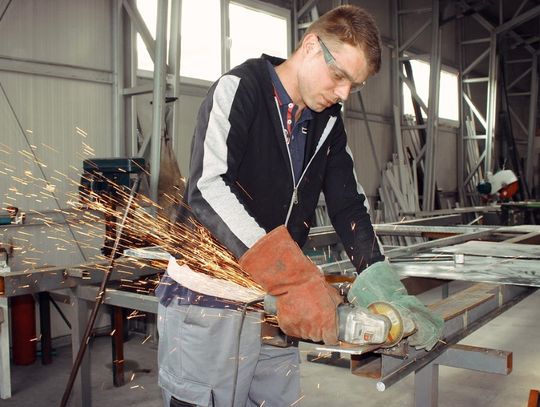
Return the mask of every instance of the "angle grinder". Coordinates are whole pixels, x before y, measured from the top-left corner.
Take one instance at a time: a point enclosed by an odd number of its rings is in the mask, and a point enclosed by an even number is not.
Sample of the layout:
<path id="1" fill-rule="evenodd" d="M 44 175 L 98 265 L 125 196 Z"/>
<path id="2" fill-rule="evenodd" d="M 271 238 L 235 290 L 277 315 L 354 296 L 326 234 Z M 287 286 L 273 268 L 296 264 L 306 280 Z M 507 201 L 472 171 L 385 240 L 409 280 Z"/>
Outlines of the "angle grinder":
<path id="1" fill-rule="evenodd" d="M 394 306 L 387 302 L 378 301 L 371 304 L 366 308 L 350 305 L 352 304 L 340 304 L 337 309 L 338 327 L 338 340 L 356 345 L 380 345 L 381 347 L 388 348 L 394 346 L 398 343 L 406 336 L 410 335 L 415 329 L 413 321 L 408 318 L 404 318 L 398 310 Z M 264 306 L 265 312 L 272 315 L 276 315 L 276 297 L 269 295 L 265 295 Z"/>

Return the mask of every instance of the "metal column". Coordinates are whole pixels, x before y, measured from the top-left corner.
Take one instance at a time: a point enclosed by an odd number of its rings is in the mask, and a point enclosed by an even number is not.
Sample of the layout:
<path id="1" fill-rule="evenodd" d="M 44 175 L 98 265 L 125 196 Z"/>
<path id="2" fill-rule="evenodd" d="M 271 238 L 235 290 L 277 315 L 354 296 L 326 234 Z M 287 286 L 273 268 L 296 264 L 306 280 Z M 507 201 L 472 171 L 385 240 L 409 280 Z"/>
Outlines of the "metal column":
<path id="1" fill-rule="evenodd" d="M 426 212 L 434 209 L 435 197 L 435 178 L 436 144 L 438 132 L 439 94 L 441 62 L 441 31 L 439 25 L 439 0 L 432 0 L 431 41 L 430 79 L 429 86 L 429 98 L 426 139 L 425 171 L 422 208 Z"/>
<path id="2" fill-rule="evenodd" d="M 534 165 L 534 161 L 535 143 L 534 143 L 537 125 L 538 105 L 538 53 L 532 57 L 533 59 L 531 74 L 531 83 L 529 112 L 528 131 L 527 145 L 526 174 L 527 184 L 531 190 L 534 188 L 534 175 L 533 171 Z M 539 191 L 535 191 L 537 196 Z"/>
<path id="3" fill-rule="evenodd" d="M 165 123 L 164 118 L 165 112 L 164 108 L 165 102 L 166 74 L 166 47 L 168 0 L 158 0 L 158 6 L 156 32 L 156 42 L 154 66 L 153 91 L 153 115 L 152 132 L 150 149 L 150 198 L 156 203 L 158 199 L 158 190 L 159 174 L 161 151 L 161 142 L 164 132 Z"/>

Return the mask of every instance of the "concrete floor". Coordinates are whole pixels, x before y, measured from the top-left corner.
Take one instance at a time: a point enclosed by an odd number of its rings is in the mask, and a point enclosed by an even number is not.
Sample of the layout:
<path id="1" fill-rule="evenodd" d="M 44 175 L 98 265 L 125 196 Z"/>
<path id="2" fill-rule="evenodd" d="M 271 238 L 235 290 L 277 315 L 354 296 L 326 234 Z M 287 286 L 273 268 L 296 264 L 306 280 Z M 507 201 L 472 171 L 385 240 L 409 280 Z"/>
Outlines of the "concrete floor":
<path id="1" fill-rule="evenodd" d="M 526 406 L 530 388 L 540 388 L 540 318 L 540 290 L 527 298 L 468 337 L 462 343 L 484 347 L 513 351 L 513 371 L 508 377 L 445 367 L 440 367 L 439 386 L 439 407 L 482 406 L 498 407 Z M 93 406 L 105 407 L 110 406 L 151 407 L 161 406 L 160 392 L 156 382 L 156 345 L 149 342 L 142 343 L 144 338 L 134 335 L 125 345 L 126 369 L 126 380 L 130 382 L 119 389 L 112 386 L 110 338 L 106 337 L 95 338 L 91 344 L 92 366 L 92 388 Z M 312 349 L 311 345 L 301 344 L 303 359 L 301 369 L 304 397 L 298 404 L 305 407 L 324 406 L 414 406 L 414 377 L 411 375 L 381 393 L 376 390 L 374 380 L 353 376 L 348 369 L 306 362 L 306 354 Z M 0 400 L 0 407 L 58 406 L 67 381 L 71 364 L 71 348 L 67 346 L 57 348 L 53 364 L 44 367 L 38 362 L 31 366 L 12 366 L 13 396 L 10 400 Z M 433 290 L 421 297 L 427 303 L 437 299 L 441 291 Z M 458 288 L 451 285 L 451 292 Z"/>

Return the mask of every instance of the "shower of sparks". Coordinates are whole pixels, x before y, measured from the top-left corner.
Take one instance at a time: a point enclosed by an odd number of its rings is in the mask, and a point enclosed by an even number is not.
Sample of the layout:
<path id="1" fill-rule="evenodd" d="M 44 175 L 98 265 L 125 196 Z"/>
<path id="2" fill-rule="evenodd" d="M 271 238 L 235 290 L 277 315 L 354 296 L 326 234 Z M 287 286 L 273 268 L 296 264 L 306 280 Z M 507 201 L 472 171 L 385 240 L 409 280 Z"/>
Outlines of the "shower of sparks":
<path id="1" fill-rule="evenodd" d="M 105 195 L 100 195 L 81 187 L 81 179 L 90 181 L 86 174 L 81 174 L 81 170 L 70 164 L 65 172 L 50 167 L 58 150 L 41 142 L 32 142 L 30 147 L 16 151 L 7 145 L 0 143 L 0 172 L 3 177 L 11 178 L 11 184 L 1 198 L 0 209 L 17 204 L 22 199 L 39 204 L 52 203 L 56 200 L 67 203 L 67 208 L 56 208 L 45 210 L 25 210 L 27 217 L 31 216 L 33 222 L 44 226 L 37 231 L 53 245 L 52 252 L 72 254 L 92 253 L 90 262 L 99 262 L 88 267 L 107 271 L 106 256 L 95 253 L 95 242 L 105 240 L 106 246 L 113 247 L 115 234 L 104 236 L 104 229 L 118 230 L 130 192 L 127 188 L 107 180 L 111 191 Z M 179 204 L 174 196 L 164 195 L 160 206 L 142 194 L 137 194 L 123 229 L 123 237 L 120 242 L 120 253 L 124 248 L 133 247 L 158 246 L 175 257 L 180 265 L 186 264 L 194 271 L 233 282 L 243 287 L 260 288 L 239 266 L 235 257 L 227 249 L 217 242 L 206 228 L 192 217 L 182 224 L 167 216 L 164 208 Z M 0 247 L 14 247 L 15 255 L 21 256 L 19 262 L 29 271 L 43 266 L 44 248 L 34 247 L 29 229 L 17 228 L 10 230 L 9 242 L 0 241 Z M 147 277 L 133 281 L 132 276 L 138 268 L 147 267 L 149 261 L 132 259 L 121 267 L 126 276 L 121 280 L 121 287 L 142 294 L 152 293 L 159 282 L 159 276 Z M 96 150 L 87 143 L 87 132 L 77 126 L 76 133 L 81 139 L 81 149 L 77 154 L 83 159 L 94 157 Z M 3 160 L 12 161 L 19 154 L 22 169 Z M 152 265 L 164 270 L 164 262 L 150 261 Z M 43 180 L 39 167 L 47 173 L 47 180 Z M 37 136 L 27 129 L 28 136 Z M 137 314 L 129 317 L 136 318 L 145 314 Z M 72 191 L 62 196 L 65 190 Z M 74 245 L 74 236 L 79 248 Z M 182 208 L 189 212 L 189 207 Z"/>

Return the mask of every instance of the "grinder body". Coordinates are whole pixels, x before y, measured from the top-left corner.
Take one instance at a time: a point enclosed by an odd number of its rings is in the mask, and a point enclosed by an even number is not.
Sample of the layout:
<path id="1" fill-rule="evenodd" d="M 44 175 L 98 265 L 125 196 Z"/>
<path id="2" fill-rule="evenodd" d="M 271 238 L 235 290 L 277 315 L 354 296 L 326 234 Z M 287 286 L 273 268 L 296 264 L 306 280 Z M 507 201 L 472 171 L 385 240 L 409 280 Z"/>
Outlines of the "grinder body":
<path id="1" fill-rule="evenodd" d="M 393 346 L 403 338 L 403 322 L 399 313 L 394 307 L 387 303 L 381 302 L 372 303 L 368 308 L 358 307 L 348 304 L 340 304 L 337 309 L 337 318 L 338 340 L 356 345 L 370 345 L 379 344 L 385 347 Z M 272 315 L 276 315 L 277 311 L 276 304 L 276 297 L 269 295 L 265 295 L 264 306 L 265 312 Z"/>

